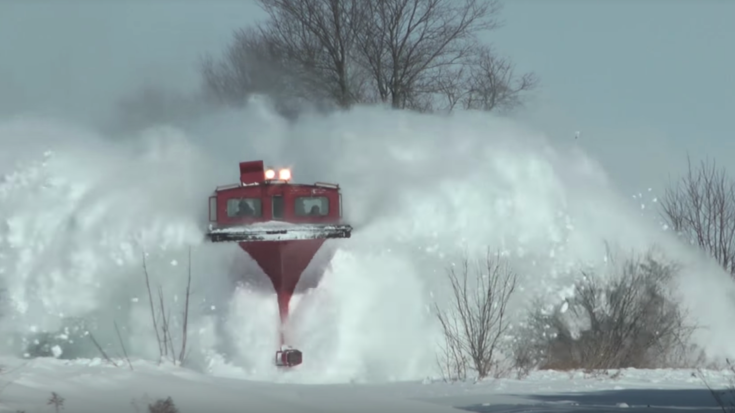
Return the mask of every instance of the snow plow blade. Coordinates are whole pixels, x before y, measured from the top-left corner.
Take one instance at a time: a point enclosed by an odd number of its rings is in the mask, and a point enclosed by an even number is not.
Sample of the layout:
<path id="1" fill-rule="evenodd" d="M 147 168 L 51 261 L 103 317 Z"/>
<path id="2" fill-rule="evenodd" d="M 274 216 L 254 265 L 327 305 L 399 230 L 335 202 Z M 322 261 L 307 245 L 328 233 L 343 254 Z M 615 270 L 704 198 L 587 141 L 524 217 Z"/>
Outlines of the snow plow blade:
<path id="1" fill-rule="evenodd" d="M 301 364 L 303 360 L 303 356 L 301 351 L 294 349 L 284 349 L 276 352 L 275 363 L 277 367 L 294 367 Z"/>
<path id="2" fill-rule="evenodd" d="M 297 224 L 275 225 L 266 225 L 252 224 L 254 225 L 220 228 L 210 228 L 207 236 L 211 242 L 247 242 L 301 240 L 317 239 L 350 238 L 352 229 L 351 225 L 345 224 Z"/>

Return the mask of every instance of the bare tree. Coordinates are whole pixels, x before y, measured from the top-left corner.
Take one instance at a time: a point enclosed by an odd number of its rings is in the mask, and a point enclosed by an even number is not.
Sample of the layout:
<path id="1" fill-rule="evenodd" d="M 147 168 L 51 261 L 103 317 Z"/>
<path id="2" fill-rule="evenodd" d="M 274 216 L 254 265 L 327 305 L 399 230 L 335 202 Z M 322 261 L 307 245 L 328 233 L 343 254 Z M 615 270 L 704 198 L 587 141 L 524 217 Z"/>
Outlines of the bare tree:
<path id="1" fill-rule="evenodd" d="M 364 2 L 359 0 L 257 0 L 261 7 L 270 16 L 268 20 L 251 29 L 238 31 L 223 60 L 217 63 L 210 56 L 204 59 L 202 69 L 205 80 L 205 88 L 214 96 L 227 103 L 243 104 L 251 94 L 266 94 L 281 103 L 294 99 L 320 104 L 327 103 L 346 108 L 361 100 L 364 78 L 359 67 L 353 63 L 352 55 L 354 40 L 362 25 Z"/>
<path id="2" fill-rule="evenodd" d="M 52 405 L 54 408 L 56 413 L 60 413 L 58 412 L 63 409 L 65 399 L 55 392 L 51 392 L 52 396 L 48 399 L 47 404 L 48 405 Z"/>
<path id="3" fill-rule="evenodd" d="M 237 105 L 244 104 L 252 94 L 266 94 L 279 100 L 288 90 L 289 97 L 297 96 L 299 91 L 293 88 L 293 75 L 286 65 L 278 50 L 272 47 L 269 39 L 262 35 L 260 30 L 250 28 L 236 31 L 223 59 L 219 61 L 210 56 L 205 56 L 202 62 L 202 68 L 205 91 L 212 97 L 222 102 Z"/>
<path id="4" fill-rule="evenodd" d="M 359 99 L 360 80 L 356 78 L 358 72 L 352 63 L 352 54 L 357 33 L 362 29 L 364 21 L 364 1 L 358 0 L 258 0 L 270 18 L 268 22 L 260 26 L 259 31 L 270 47 L 278 53 L 296 73 L 297 80 L 308 89 L 310 95 L 329 99 L 341 108 L 347 108 Z"/>
<path id="5" fill-rule="evenodd" d="M 717 260 L 722 267 L 735 277 L 735 182 L 728 175 L 724 168 L 718 168 L 715 162 L 702 162 L 695 170 L 692 166 L 691 161 L 688 157 L 688 172 L 676 185 L 667 189 L 661 203 L 663 217 L 676 233 L 692 244 L 697 245 Z"/>
<path id="6" fill-rule="evenodd" d="M 474 53 L 477 43 L 477 34 L 500 26 L 496 16 L 500 10 L 499 2 L 492 0 L 374 0 L 367 2 L 369 19 L 359 41 L 361 60 L 369 70 L 375 87 L 382 101 L 391 103 L 394 108 L 410 108 L 412 95 L 437 93 L 434 84 L 448 69 L 461 64 Z"/>
<path id="7" fill-rule="evenodd" d="M 501 7 L 497 0 L 257 0 L 270 18 L 255 29 L 238 32 L 223 61 L 218 63 L 211 58 L 204 59 L 203 69 L 206 89 L 226 102 L 243 102 L 251 93 L 262 93 L 287 99 L 294 98 L 346 108 L 356 103 L 386 102 L 397 108 L 404 108 L 426 112 L 436 110 L 443 97 L 450 102 L 442 108 L 452 110 L 462 98 L 466 108 L 490 110 L 516 107 L 522 99 L 522 94 L 537 85 L 531 73 L 516 79 L 512 64 L 508 60 L 495 57 L 488 47 L 480 46 L 478 34 L 500 27 L 498 16 Z"/>
<path id="8" fill-rule="evenodd" d="M 526 73 L 516 77 L 514 64 L 507 59 L 497 55 L 488 47 L 483 46 L 479 48 L 477 55 L 472 59 L 468 73 L 466 93 L 463 99 L 463 106 L 467 109 L 478 109 L 486 111 L 490 111 L 498 109 L 507 111 L 514 109 L 523 103 L 524 94 L 536 88 L 538 84 L 538 79 L 534 73 Z"/>
<path id="9" fill-rule="evenodd" d="M 447 111 L 451 111 L 458 107 L 470 110 L 497 111 L 510 111 L 522 106 L 528 93 L 536 89 L 539 83 L 538 77 L 534 73 L 530 72 L 517 75 L 514 65 L 510 60 L 497 54 L 488 46 L 480 45 L 473 51 L 473 55 L 465 59 L 463 64 L 441 70 L 433 79 L 434 92 L 440 95 L 445 102 L 442 108 Z"/>
<path id="10" fill-rule="evenodd" d="M 468 367 L 474 369 L 480 378 L 484 378 L 491 374 L 496 367 L 497 359 L 502 339 L 507 335 L 510 324 L 508 320 L 507 306 L 516 286 L 517 276 L 498 253 L 493 255 L 488 251 L 484 261 L 478 262 L 474 267 L 474 277 L 470 276 L 471 271 L 469 258 L 465 256 L 459 270 L 451 266 L 447 273 L 452 293 L 450 309 L 442 309 L 435 303 L 436 314 L 444 334 L 444 354 L 440 364 L 446 377 L 457 379 L 465 379 Z"/>

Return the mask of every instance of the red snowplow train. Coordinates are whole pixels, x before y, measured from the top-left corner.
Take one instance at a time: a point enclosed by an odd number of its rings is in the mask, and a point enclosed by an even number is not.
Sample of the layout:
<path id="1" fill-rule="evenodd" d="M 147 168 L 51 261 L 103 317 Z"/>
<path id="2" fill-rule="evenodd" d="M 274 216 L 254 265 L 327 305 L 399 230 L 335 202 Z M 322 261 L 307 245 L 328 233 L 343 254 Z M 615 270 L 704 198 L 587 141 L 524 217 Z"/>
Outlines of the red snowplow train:
<path id="1" fill-rule="evenodd" d="M 282 367 L 291 367 L 301 364 L 303 360 L 302 352 L 288 346 L 285 328 L 289 313 L 289 303 L 302 274 L 327 239 L 351 237 L 352 227 L 342 221 L 342 199 L 339 185 L 326 183 L 302 184 L 291 183 L 291 169 L 265 169 L 263 161 L 240 162 L 240 183 L 216 188 L 209 200 L 209 229 L 206 235 L 211 242 L 237 242 L 242 249 L 251 256 L 270 279 L 276 292 L 280 318 L 280 349 L 276 352 L 275 365 Z M 334 252 L 330 249 L 324 262 L 328 264 Z M 320 278 L 325 268 L 318 268 Z"/>

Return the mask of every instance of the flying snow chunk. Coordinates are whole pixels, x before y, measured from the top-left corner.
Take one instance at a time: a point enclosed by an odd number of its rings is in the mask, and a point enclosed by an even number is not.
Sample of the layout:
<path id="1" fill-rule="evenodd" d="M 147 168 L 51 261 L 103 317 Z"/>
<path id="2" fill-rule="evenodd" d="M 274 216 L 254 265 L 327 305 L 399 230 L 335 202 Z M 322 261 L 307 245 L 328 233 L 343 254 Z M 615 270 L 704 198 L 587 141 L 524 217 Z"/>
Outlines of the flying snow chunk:
<path id="1" fill-rule="evenodd" d="M 63 353 L 62 349 L 58 345 L 54 345 L 51 350 L 53 355 L 55 358 L 59 358 Z"/>
<path id="2" fill-rule="evenodd" d="M 172 260 L 170 264 L 173 266 L 177 266 L 178 264 L 177 260 Z"/>

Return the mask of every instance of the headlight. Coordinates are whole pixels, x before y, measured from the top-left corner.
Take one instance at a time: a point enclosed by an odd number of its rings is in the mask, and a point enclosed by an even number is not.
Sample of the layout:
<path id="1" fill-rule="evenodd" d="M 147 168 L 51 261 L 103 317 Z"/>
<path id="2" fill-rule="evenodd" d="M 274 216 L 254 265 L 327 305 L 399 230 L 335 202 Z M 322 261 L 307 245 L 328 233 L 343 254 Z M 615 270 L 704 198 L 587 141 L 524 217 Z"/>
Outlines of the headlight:
<path id="1" fill-rule="evenodd" d="M 281 169 L 279 172 L 279 179 L 285 181 L 287 181 L 291 179 L 291 171 L 288 169 Z"/>

